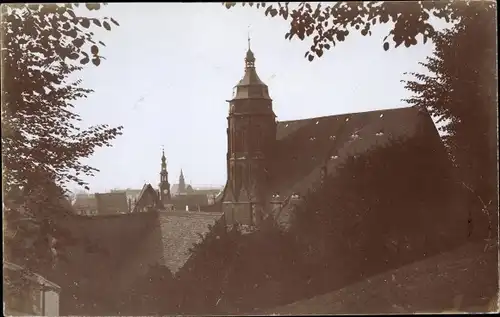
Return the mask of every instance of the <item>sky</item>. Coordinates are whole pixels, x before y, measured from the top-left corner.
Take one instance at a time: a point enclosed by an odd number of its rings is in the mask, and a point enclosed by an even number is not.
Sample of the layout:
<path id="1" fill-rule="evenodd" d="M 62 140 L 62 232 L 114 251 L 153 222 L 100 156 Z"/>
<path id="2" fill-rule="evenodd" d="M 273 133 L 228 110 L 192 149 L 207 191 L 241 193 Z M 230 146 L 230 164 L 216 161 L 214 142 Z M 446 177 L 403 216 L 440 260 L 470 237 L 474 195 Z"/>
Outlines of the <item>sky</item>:
<path id="1" fill-rule="evenodd" d="M 106 59 L 99 67 L 87 66 L 75 76 L 83 80 L 82 86 L 96 90 L 88 98 L 77 101 L 75 110 L 82 116 L 82 125 L 107 124 L 111 126 L 123 126 L 123 134 L 112 141 L 112 147 L 100 148 L 84 162 L 100 170 L 95 176 L 84 178 L 90 185 L 91 192 L 104 192 L 118 188 L 141 188 L 144 183 L 158 184 L 162 147 L 165 151 L 170 184 L 177 183 L 181 167 L 187 182 L 196 185 L 224 185 L 226 178 L 226 136 L 228 104 L 233 88 L 244 74 L 244 60 L 249 33 L 259 76 L 269 87 L 275 113 L 280 121 L 408 106 L 401 100 L 410 96 L 401 82 L 405 72 L 424 72 L 419 63 L 432 53 L 433 46 L 430 42 L 409 48 L 403 47 L 384 52 L 382 39 L 390 31 L 390 25 L 376 25 L 370 38 L 351 32 L 347 39 L 329 51 L 320 59 L 310 62 L 303 56 L 311 44 L 311 39 L 289 41 L 283 37 L 289 29 L 289 22 L 277 17 L 271 18 L 254 8 L 238 6 L 229 10 L 219 3 L 111 3 L 92 16 L 111 16 L 120 23 L 110 31 L 95 29 L 95 39 L 107 44 L 101 51 Z"/>

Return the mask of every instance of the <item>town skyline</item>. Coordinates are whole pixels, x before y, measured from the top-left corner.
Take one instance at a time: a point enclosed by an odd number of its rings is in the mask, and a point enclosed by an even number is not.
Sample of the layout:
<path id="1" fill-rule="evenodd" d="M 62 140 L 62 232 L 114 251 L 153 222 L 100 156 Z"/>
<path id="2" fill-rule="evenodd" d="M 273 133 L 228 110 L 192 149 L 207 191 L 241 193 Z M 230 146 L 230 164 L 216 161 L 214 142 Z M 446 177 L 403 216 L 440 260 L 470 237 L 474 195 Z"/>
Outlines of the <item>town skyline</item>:
<path id="1" fill-rule="evenodd" d="M 432 53 L 433 43 L 409 48 L 384 51 L 380 39 L 390 30 L 389 26 L 376 26 L 370 38 L 355 34 L 319 60 L 310 63 L 303 56 L 310 42 L 295 40 L 290 42 L 282 39 L 288 25 L 282 20 L 267 18 L 257 11 L 237 7 L 230 11 L 220 4 L 180 4 L 110 4 L 92 14 L 96 16 L 111 16 L 121 24 L 111 31 L 96 30 L 96 38 L 106 43 L 101 53 L 107 58 L 98 68 L 87 68 L 75 75 L 83 80 L 82 86 L 96 90 L 86 99 L 77 101 L 75 105 L 84 126 L 102 123 L 112 126 L 124 125 L 123 135 L 112 141 L 112 147 L 99 149 L 85 162 L 101 171 L 93 177 L 86 177 L 91 192 L 104 192 L 116 188 L 141 188 L 145 182 L 156 186 L 159 180 L 161 150 L 165 149 L 170 182 L 175 184 L 182 168 L 188 183 L 224 186 L 226 179 L 226 136 L 228 105 L 226 101 L 230 98 L 234 87 L 244 74 L 244 62 L 249 30 L 258 75 L 268 86 L 277 118 L 281 121 L 403 107 L 408 106 L 401 100 L 410 96 L 400 81 L 403 72 L 425 72 L 418 63 Z M 202 30 L 208 36 L 189 41 Z M 82 189 L 71 185 L 70 190 L 77 191 Z M 186 28 L 175 27 L 182 23 Z M 213 80 L 204 80 L 207 75 Z M 143 17 L 137 24 L 137 17 Z"/>

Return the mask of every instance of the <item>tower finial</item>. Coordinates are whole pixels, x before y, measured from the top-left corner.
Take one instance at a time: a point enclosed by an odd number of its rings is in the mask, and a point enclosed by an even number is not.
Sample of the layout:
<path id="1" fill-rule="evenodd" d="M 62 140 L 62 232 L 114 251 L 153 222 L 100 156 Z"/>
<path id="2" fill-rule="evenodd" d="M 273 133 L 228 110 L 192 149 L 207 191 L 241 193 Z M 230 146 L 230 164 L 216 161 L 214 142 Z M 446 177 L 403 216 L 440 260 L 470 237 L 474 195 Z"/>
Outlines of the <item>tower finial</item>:
<path id="1" fill-rule="evenodd" d="M 248 49 L 246 54 L 245 63 L 245 69 L 254 68 L 255 64 L 255 58 L 253 52 L 252 53 L 251 49 L 250 40 L 251 42 L 250 34 L 250 25 L 247 27 L 249 28 L 248 33 Z"/>
<path id="2" fill-rule="evenodd" d="M 247 38 L 248 42 L 248 50 L 252 49 L 251 48 L 251 44 L 250 46 L 251 42 L 250 31 L 250 24 L 248 27 L 248 35 L 247 33 L 248 40 Z"/>
<path id="3" fill-rule="evenodd" d="M 164 151 L 164 147 L 162 144 L 162 150 L 161 163 L 162 171 L 165 170 L 166 170 L 166 159 Z"/>

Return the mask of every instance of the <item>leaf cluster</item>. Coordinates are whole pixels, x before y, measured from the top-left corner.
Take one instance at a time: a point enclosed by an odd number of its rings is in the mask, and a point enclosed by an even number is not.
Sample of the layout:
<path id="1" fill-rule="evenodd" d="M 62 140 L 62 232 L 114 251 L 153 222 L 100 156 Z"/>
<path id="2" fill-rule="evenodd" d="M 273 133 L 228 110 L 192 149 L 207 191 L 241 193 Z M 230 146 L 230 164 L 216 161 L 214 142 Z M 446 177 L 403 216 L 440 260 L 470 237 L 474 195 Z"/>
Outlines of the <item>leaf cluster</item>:
<path id="1" fill-rule="evenodd" d="M 461 21 L 453 28 L 434 35 L 435 49 L 433 55 L 428 57 L 425 62 L 419 63 L 429 72 L 408 74 L 411 78 L 403 81 L 406 88 L 412 93 L 412 97 L 405 100 L 410 105 L 426 109 L 441 122 L 447 120 L 449 123 L 439 128 L 445 135 L 443 139 L 463 181 L 470 186 L 486 203 L 497 196 L 495 171 L 496 165 L 496 96 L 497 92 L 496 43 L 496 31 L 495 6 L 470 6 L 463 15 Z"/>
<path id="2" fill-rule="evenodd" d="M 104 46 L 102 42 L 96 43 L 92 28 L 102 27 L 111 30 L 110 23 L 119 24 L 111 18 L 96 19 L 75 14 L 77 4 L 28 4 L 2 6 L 1 34 L 2 82 L 2 138 L 4 209 L 8 230 L 12 233 L 10 241 L 10 255 L 23 264 L 38 269 L 53 260 L 54 247 L 52 240 L 56 240 L 60 246 L 67 237 L 57 225 L 57 219 L 68 214 L 72 207 L 66 197 L 65 185 L 74 182 L 82 186 L 88 186 L 81 178 L 85 175 L 92 175 L 98 170 L 81 162 L 93 154 L 96 148 L 111 145 L 111 141 L 121 134 L 122 127 L 110 127 L 104 124 L 82 129 L 80 116 L 74 111 L 74 101 L 88 96 L 93 91 L 81 87 L 82 80 L 71 81 L 70 77 L 82 69 L 82 65 L 92 63 L 98 66 L 103 58 L 97 45 Z M 87 10 L 98 10 L 101 4 L 86 4 Z"/>
<path id="3" fill-rule="evenodd" d="M 371 30 L 378 24 L 393 24 L 392 28 L 383 41 L 383 50 L 389 50 L 392 41 L 387 41 L 390 36 L 395 48 L 403 44 L 408 47 L 418 44 L 420 35 L 424 43 L 437 33 L 431 23 L 431 16 L 449 22 L 458 22 L 466 14 L 470 7 L 485 7 L 495 5 L 494 1 L 414 1 L 410 2 L 394 1 L 344 1 L 326 5 L 322 3 L 312 4 L 307 2 L 293 3 L 270 3 L 242 2 L 243 6 L 247 5 L 262 10 L 266 16 L 275 17 L 279 16 L 290 23 L 290 29 L 285 35 L 285 39 L 299 38 L 301 40 L 312 38 L 312 45 L 305 55 L 309 61 L 313 61 L 315 57 L 322 57 L 325 52 L 337 44 L 346 40 L 351 33 L 358 32 L 363 36 L 372 35 Z M 225 2 L 224 4 L 228 9 L 236 6 L 237 2 Z"/>

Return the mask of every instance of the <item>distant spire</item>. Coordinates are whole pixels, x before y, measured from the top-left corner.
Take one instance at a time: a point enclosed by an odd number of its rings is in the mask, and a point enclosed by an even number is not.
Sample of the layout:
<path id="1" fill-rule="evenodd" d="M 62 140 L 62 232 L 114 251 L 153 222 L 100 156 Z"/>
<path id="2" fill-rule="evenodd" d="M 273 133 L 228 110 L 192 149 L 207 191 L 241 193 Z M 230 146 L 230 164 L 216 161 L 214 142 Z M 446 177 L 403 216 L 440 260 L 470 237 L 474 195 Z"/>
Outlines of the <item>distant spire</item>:
<path id="1" fill-rule="evenodd" d="M 178 192 L 180 193 L 184 193 L 186 189 L 185 180 L 182 169 L 181 170 L 179 179 Z"/>

